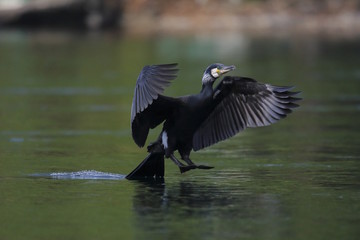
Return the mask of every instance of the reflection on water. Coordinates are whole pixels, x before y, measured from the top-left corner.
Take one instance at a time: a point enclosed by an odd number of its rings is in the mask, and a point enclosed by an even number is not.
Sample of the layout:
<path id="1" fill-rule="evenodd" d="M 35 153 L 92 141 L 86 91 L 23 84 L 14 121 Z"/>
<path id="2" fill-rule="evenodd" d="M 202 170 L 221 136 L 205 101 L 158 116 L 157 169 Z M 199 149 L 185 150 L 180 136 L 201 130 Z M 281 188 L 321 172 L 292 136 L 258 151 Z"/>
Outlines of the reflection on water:
<path id="1" fill-rule="evenodd" d="M 184 36 L 131 37 L 110 33 L 89 34 L 61 32 L 2 32 L 0 34 L 0 216 L 0 239 L 55 239 L 340 239 L 357 239 L 359 235 L 360 207 L 360 124 L 359 39 L 327 39 L 321 36 L 261 37 L 231 34 Z M 194 161 L 216 167 L 208 171 L 195 170 L 182 175 L 170 161 L 166 161 L 165 182 L 124 181 L 122 174 L 130 172 L 146 155 L 145 150 L 137 148 L 131 138 L 129 117 L 134 84 L 143 64 L 179 62 L 179 77 L 165 93 L 176 96 L 199 92 L 201 87 L 201 76 L 206 66 L 213 62 L 237 65 L 237 69 L 233 74 L 251 77 L 277 85 L 295 85 L 302 93 L 301 107 L 286 119 L 266 128 L 248 129 L 234 138 L 193 154 Z M 156 138 L 157 133 L 150 133 L 149 140 Z M 47 173 L 25 178 L 33 173 Z"/>
<path id="2" fill-rule="evenodd" d="M 180 215 L 185 214 L 195 215 L 198 214 L 211 214 L 210 212 L 204 213 L 208 210 L 215 209 L 220 211 L 222 206 L 228 208 L 233 204 L 238 194 L 242 195 L 241 189 L 236 189 L 236 191 L 229 191 L 229 189 L 208 185 L 203 185 L 186 180 L 175 184 L 169 184 L 170 186 L 166 186 L 165 181 L 141 182 L 139 181 L 136 185 L 134 200 L 134 210 L 139 213 L 139 216 L 145 217 L 154 213 L 158 213 L 160 212 L 167 213 L 172 211 Z"/>
<path id="3" fill-rule="evenodd" d="M 167 238 L 176 237 L 180 239 L 185 239 L 190 236 L 200 239 L 237 239 L 254 235 L 263 236 L 269 239 L 273 237 L 279 237 L 279 233 L 276 227 L 281 224 L 285 223 L 290 217 L 282 207 L 281 199 L 275 194 L 255 194 L 245 187 L 231 186 L 223 186 L 207 182 L 200 183 L 187 180 L 169 184 L 157 182 L 146 183 L 140 182 L 136 185 L 133 208 L 137 215 L 136 222 L 137 226 L 142 229 L 136 237 L 144 240 L 149 233 L 156 238 L 160 237 Z M 263 228 L 260 234 L 256 234 L 257 229 L 248 225 L 252 223 L 260 224 Z M 236 227 L 236 231 L 231 230 Z"/>

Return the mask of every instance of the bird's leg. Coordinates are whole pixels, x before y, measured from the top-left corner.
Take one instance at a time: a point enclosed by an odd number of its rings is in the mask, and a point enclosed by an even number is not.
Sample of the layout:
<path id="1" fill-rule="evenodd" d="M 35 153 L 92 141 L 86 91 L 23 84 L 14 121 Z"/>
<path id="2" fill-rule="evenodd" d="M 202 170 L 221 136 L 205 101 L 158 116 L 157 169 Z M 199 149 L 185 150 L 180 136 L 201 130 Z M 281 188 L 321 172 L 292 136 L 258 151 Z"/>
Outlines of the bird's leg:
<path id="1" fill-rule="evenodd" d="M 187 166 L 182 163 L 172 154 L 169 155 L 171 156 L 169 156 L 172 161 L 179 167 L 181 173 L 183 173 L 192 169 L 195 169 L 196 167 L 195 165 L 191 165 Z"/>
<path id="2" fill-rule="evenodd" d="M 182 159 L 189 165 L 194 165 L 195 167 L 195 163 L 193 163 L 189 157 L 190 156 L 182 156 Z"/>
<path id="3" fill-rule="evenodd" d="M 181 167 L 186 166 L 178 160 L 173 154 L 170 154 L 170 158 L 177 166 Z"/>
<path id="4" fill-rule="evenodd" d="M 182 158 L 188 165 L 188 166 L 192 166 L 193 168 L 204 169 L 211 169 L 214 167 L 203 165 L 197 165 L 191 161 L 191 160 L 188 155 L 183 155 Z"/>

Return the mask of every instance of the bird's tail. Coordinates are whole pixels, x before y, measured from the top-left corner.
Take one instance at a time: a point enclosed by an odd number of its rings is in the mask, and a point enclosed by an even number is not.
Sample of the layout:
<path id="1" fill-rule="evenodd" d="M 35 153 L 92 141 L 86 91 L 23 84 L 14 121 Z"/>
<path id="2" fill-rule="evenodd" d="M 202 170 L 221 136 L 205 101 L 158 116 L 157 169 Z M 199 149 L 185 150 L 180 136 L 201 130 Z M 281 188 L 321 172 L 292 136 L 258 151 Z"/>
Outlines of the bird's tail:
<path id="1" fill-rule="evenodd" d="M 126 176 L 126 179 L 131 180 L 149 178 L 163 178 L 164 176 L 164 153 L 162 152 L 150 152 L 148 156 L 130 173 Z"/>

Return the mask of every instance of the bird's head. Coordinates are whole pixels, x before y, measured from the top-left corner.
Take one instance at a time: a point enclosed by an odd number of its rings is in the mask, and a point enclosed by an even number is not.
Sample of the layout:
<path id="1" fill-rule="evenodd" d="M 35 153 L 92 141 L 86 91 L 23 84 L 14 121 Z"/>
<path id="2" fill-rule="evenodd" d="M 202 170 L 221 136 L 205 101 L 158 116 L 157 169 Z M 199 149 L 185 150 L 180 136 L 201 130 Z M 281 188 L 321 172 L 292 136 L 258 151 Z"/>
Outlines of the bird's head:
<path id="1" fill-rule="evenodd" d="M 235 67 L 234 65 L 228 66 L 225 65 L 220 63 L 215 63 L 208 66 L 203 75 L 202 82 L 204 84 L 208 83 L 212 83 L 218 78 L 222 75 L 226 73 L 235 69 Z"/>

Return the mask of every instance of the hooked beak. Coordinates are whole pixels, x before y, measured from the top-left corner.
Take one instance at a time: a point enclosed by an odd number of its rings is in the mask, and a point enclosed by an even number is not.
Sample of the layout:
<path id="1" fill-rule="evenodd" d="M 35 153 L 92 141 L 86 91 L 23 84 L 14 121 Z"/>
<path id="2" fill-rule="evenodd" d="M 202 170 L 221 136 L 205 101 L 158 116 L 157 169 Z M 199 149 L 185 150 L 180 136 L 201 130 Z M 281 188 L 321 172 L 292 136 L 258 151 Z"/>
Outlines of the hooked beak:
<path id="1" fill-rule="evenodd" d="M 222 74 L 224 74 L 230 71 L 235 70 L 236 67 L 233 65 L 229 66 L 225 66 L 221 69 L 219 69 L 219 73 Z"/>

